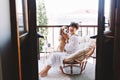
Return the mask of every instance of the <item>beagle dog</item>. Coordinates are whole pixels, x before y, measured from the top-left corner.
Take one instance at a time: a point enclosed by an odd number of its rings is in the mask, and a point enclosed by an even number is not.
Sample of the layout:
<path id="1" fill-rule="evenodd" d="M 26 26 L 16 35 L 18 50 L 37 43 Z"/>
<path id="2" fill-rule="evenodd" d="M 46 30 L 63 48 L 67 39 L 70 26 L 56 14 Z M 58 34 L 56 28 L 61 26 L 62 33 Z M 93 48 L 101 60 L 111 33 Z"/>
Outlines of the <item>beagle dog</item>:
<path id="1" fill-rule="evenodd" d="M 63 52 L 64 51 L 64 47 L 66 43 L 66 39 L 62 36 L 64 35 L 68 35 L 68 33 L 69 31 L 67 26 L 62 26 L 60 29 L 60 35 L 59 40 L 58 51 Z"/>

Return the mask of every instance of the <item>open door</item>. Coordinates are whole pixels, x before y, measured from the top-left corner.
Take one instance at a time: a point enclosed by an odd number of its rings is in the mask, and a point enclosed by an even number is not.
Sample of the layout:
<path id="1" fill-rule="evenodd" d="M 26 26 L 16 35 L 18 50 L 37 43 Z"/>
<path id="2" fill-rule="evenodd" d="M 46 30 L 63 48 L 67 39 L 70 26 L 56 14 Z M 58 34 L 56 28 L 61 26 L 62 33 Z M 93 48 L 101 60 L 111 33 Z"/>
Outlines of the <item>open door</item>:
<path id="1" fill-rule="evenodd" d="M 38 68 L 37 51 L 37 43 L 36 26 L 36 4 L 35 0 L 10 0 L 10 5 L 11 19 L 12 31 L 13 41 L 12 39 L 13 43 L 13 46 L 12 46 L 16 52 L 14 53 L 19 56 L 15 57 L 18 58 L 18 64 L 15 64 L 18 66 L 19 72 L 18 70 L 19 74 L 19 79 L 12 79 L 15 80 L 38 80 Z M 23 13 L 17 13 L 21 11 Z M 12 69 L 11 69 L 11 70 L 15 71 Z M 15 59 L 14 62 L 16 61 Z M 12 80 L 11 77 L 10 79 Z M 17 3 L 18 1 L 18 5 Z"/>
<path id="2" fill-rule="evenodd" d="M 113 61 L 113 72 L 114 76 L 113 80 L 120 80 L 120 74 L 119 76 L 120 72 L 120 0 L 113 0 L 113 3 L 116 3 L 112 5 L 115 5 L 115 7 L 113 6 L 115 10 L 115 20 L 114 31 L 115 29 L 114 36 L 114 53 L 113 58 L 114 56 Z"/>
<path id="3" fill-rule="evenodd" d="M 99 4 L 98 19 L 98 32 L 97 36 L 96 51 L 96 80 L 113 80 L 113 66 L 112 68 L 113 64 L 113 52 L 114 38 L 112 36 L 112 32 L 110 30 L 107 32 L 105 32 L 105 11 L 104 13 L 105 9 L 105 0 L 99 0 Z"/>
<path id="4" fill-rule="evenodd" d="M 37 41 L 36 26 L 36 1 L 34 0 L 27 0 L 27 13 L 28 17 L 27 19 L 28 21 L 28 30 L 27 34 L 20 37 L 20 47 L 21 49 L 20 48 L 21 52 L 21 64 L 22 80 L 38 80 L 38 67 L 37 52 Z M 22 0 L 22 1 L 26 1 L 26 0 Z"/>

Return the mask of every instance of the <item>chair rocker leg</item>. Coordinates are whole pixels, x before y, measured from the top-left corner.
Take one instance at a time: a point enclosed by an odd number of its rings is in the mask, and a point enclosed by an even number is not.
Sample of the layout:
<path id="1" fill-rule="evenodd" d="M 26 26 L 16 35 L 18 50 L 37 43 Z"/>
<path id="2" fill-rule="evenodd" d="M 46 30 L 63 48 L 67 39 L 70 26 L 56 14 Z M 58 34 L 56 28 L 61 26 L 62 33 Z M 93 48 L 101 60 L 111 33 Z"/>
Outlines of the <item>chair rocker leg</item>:
<path id="1" fill-rule="evenodd" d="M 81 68 L 80 74 L 84 71 L 87 63 L 87 61 L 83 62 L 80 64 L 80 70 Z"/>

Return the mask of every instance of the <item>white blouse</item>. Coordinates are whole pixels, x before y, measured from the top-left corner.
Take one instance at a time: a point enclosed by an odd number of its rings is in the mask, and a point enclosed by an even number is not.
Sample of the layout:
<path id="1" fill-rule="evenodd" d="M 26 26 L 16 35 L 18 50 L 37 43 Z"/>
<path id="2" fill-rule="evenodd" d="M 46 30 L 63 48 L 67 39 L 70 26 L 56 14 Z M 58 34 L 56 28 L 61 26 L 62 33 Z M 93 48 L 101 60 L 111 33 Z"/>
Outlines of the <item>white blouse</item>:
<path id="1" fill-rule="evenodd" d="M 65 47 L 65 51 L 69 54 L 71 54 L 78 50 L 79 48 L 79 43 L 80 45 L 79 41 L 80 43 L 79 38 L 76 34 L 71 36 L 70 35 L 68 43 L 66 43 Z"/>
<path id="2" fill-rule="evenodd" d="M 47 61 L 47 65 L 54 66 L 56 65 L 59 66 L 63 64 L 63 59 L 71 54 L 72 54 L 78 50 L 79 48 L 79 37 L 77 35 L 73 35 L 69 37 L 69 40 L 67 44 L 66 42 L 64 49 L 67 51 L 65 52 L 56 52 L 52 53 L 48 60 Z M 66 55 L 66 53 L 67 53 L 67 54 Z"/>

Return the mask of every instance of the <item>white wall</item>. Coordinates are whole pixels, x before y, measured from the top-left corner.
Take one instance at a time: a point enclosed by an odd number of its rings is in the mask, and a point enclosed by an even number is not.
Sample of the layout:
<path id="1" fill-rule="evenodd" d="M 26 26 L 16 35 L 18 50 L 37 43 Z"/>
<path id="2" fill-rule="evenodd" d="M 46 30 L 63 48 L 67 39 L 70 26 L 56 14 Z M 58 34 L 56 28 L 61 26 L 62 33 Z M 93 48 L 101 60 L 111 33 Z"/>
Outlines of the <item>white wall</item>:
<path id="1" fill-rule="evenodd" d="M 2 60 L 1 62 L 2 58 L 1 60 L 2 56 L 1 58 L 2 52 L 4 52 L 4 47 L 8 45 L 5 45 L 7 42 L 8 44 L 11 38 L 11 34 L 10 25 L 10 18 L 9 5 L 9 0 L 0 0 L 0 80 L 3 80 L 2 73 Z"/>
<path id="2" fill-rule="evenodd" d="M 10 11 L 9 11 L 9 0 L 0 0 L 0 38 L 2 37 L 2 43 L 0 43 L 0 45 L 4 45 L 4 42 L 9 39 L 8 38 L 10 37 Z M 1 42 L 1 39 L 0 39 L 0 42 Z M 9 37 L 7 37 L 8 35 Z M 5 41 L 3 42 L 3 41 Z M 6 35 L 6 36 L 5 36 Z"/>

